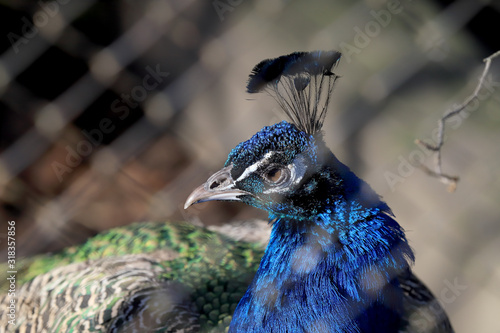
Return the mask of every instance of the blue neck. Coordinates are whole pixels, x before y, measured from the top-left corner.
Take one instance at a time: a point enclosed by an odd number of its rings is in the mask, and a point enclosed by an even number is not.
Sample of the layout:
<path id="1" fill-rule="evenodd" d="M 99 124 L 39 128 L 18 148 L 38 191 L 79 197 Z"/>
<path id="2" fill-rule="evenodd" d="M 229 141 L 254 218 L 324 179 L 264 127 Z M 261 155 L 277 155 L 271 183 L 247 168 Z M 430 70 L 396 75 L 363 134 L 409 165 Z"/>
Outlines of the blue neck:
<path id="1" fill-rule="evenodd" d="M 408 268 L 408 260 L 413 260 L 413 254 L 406 240 L 404 232 L 397 222 L 379 208 L 367 208 L 352 200 L 338 199 L 329 209 L 310 220 L 297 221 L 290 218 L 270 216 L 274 223 L 270 241 L 255 278 L 237 307 L 230 328 L 230 332 L 398 332 L 402 294 L 398 290 L 396 276 L 399 272 Z M 375 331 L 372 327 L 373 321 L 379 325 Z"/>

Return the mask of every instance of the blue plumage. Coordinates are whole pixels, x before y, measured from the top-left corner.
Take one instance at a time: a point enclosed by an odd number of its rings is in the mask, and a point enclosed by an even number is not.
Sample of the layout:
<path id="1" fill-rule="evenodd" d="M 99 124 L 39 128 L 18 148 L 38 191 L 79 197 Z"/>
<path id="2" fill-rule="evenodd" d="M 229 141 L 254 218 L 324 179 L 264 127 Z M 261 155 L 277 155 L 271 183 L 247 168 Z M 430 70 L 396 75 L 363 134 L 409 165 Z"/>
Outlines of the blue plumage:
<path id="1" fill-rule="evenodd" d="M 233 170 L 232 179 L 239 179 L 244 171 L 243 166 L 253 165 L 271 151 L 274 157 L 269 159 L 270 164 L 293 165 L 298 169 L 307 167 L 301 181 L 294 185 L 288 184 L 284 193 L 272 191 L 273 183 L 258 178 L 259 170 L 251 177 L 246 177 L 236 182 L 236 186 L 254 195 L 241 197 L 241 201 L 269 211 L 273 226 L 271 238 L 254 281 L 241 301 L 234 315 L 231 329 L 240 332 L 297 332 L 301 326 L 308 332 L 323 332 L 322 326 L 334 328 L 333 332 L 356 332 L 363 322 L 379 320 L 391 322 L 388 318 L 397 316 L 394 309 L 385 305 L 386 300 L 398 298 L 398 284 L 394 277 L 400 271 L 408 268 L 407 259 L 413 260 L 413 254 L 407 242 L 402 229 L 388 214 L 388 207 L 358 178 L 329 153 L 323 142 L 296 129 L 294 125 L 283 122 L 271 127 L 267 127 L 246 142 L 239 145 L 231 154 L 225 166 L 233 164 Z M 381 285 L 388 285 L 393 288 L 377 288 Z M 382 331 L 389 332 L 385 326 Z M 317 327 L 319 320 L 323 323 Z"/>
<path id="2" fill-rule="evenodd" d="M 264 128 L 247 141 L 241 143 L 232 150 L 224 166 L 190 196 L 186 205 L 209 200 L 231 200 L 240 201 L 267 211 L 272 228 L 270 240 L 255 277 L 236 309 L 230 327 L 231 332 L 452 332 L 452 328 L 442 310 L 434 316 L 427 330 L 420 329 L 419 312 L 427 307 L 433 296 L 413 275 L 410 270 L 414 257 L 401 226 L 395 221 L 389 208 L 369 186 L 336 158 L 326 146 L 321 130 L 333 85 L 337 77 L 332 71 L 340 58 L 340 53 L 333 51 L 316 51 L 310 53 L 300 52 L 261 62 L 252 71 L 247 88 L 249 92 L 269 91 L 294 123 L 284 121 Z M 426 303 L 411 294 L 425 294 Z"/>

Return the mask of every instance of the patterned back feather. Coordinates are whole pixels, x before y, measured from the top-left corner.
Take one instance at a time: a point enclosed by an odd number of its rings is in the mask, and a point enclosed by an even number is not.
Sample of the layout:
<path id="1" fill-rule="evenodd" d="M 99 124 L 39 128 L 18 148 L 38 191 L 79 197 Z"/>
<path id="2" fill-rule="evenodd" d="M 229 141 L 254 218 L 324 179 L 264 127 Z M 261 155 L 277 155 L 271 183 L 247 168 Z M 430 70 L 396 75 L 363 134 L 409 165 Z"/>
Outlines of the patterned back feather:
<path id="1" fill-rule="evenodd" d="M 219 233 L 184 223 L 138 223 L 132 225 L 113 229 L 92 238 L 82 245 L 68 248 L 58 254 L 38 256 L 26 261 L 16 292 L 17 317 L 15 326 L 2 322 L 0 332 L 200 332 L 224 332 L 230 322 L 232 313 L 254 275 L 263 252 L 261 244 L 238 242 Z M 6 294 L 0 297 L 0 317 L 4 318 L 7 313 L 7 305 L 11 298 Z"/>

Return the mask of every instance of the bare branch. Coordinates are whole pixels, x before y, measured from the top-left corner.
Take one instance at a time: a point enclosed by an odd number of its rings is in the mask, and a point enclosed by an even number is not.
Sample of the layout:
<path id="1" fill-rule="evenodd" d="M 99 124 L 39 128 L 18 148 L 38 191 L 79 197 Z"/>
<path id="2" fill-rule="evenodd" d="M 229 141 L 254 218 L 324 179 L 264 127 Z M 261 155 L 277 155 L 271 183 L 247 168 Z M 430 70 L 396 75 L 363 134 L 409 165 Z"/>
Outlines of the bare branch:
<path id="1" fill-rule="evenodd" d="M 489 71 L 491 63 L 493 59 L 500 56 L 500 50 L 499 50 L 483 60 L 485 63 L 483 71 L 479 79 L 479 81 L 473 93 L 466 98 L 461 104 L 447 111 L 438 122 L 438 141 L 436 145 L 430 144 L 419 139 L 415 139 L 415 143 L 428 150 L 433 152 L 435 160 L 434 163 L 434 170 L 422 164 L 421 167 L 428 175 L 439 179 L 442 183 L 446 184 L 449 192 L 452 192 L 456 189 L 459 178 L 458 176 L 453 176 L 443 173 L 441 164 L 442 154 L 441 149 L 444 143 L 445 131 L 445 124 L 447 120 L 454 116 L 462 113 L 469 105 L 477 100 L 480 90 L 483 88 L 486 76 Z"/>

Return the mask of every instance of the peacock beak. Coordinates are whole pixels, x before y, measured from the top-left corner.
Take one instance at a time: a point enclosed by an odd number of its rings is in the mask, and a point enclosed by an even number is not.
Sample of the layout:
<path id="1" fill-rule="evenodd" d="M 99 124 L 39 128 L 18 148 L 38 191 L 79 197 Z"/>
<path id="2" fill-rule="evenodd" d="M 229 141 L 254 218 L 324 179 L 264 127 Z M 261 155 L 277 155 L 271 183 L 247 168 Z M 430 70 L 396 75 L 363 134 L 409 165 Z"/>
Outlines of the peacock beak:
<path id="1" fill-rule="evenodd" d="M 192 205 L 198 203 L 215 200 L 224 201 L 241 201 L 240 197 L 244 195 L 252 195 L 251 193 L 235 188 L 235 183 L 231 175 L 232 164 L 220 170 L 208 178 L 206 182 L 197 188 L 190 194 L 185 203 L 184 209 L 186 209 Z"/>

